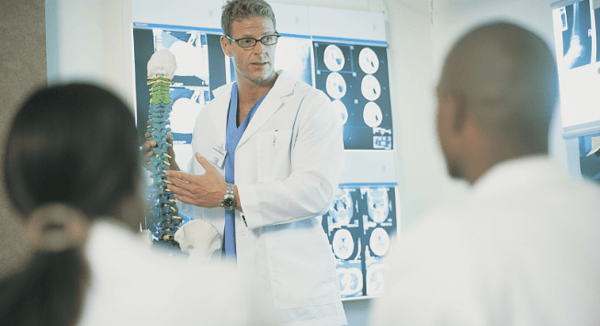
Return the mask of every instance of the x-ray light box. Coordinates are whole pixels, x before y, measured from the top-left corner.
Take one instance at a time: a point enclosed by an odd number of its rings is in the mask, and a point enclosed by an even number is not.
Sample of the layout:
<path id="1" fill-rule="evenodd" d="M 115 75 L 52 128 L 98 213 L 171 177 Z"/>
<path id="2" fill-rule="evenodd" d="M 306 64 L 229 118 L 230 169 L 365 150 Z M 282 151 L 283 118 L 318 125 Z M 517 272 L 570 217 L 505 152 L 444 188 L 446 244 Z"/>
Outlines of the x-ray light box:
<path id="1" fill-rule="evenodd" d="M 598 42 L 600 30 L 600 0 L 571 0 L 553 3 L 552 7 L 555 41 L 555 48 L 559 74 L 563 134 L 564 138 L 574 138 L 600 132 L 600 46 Z"/>

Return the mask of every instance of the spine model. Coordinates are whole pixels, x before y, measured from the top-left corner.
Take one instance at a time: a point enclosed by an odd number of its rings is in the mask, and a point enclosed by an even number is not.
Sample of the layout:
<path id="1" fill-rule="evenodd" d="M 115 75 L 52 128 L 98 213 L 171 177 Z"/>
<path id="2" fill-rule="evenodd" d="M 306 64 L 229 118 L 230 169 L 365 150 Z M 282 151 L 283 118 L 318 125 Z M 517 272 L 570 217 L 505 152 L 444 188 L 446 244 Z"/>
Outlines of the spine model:
<path id="1" fill-rule="evenodd" d="M 170 167 L 168 149 L 171 145 L 168 141 L 170 129 L 168 126 L 170 113 L 172 109 L 172 104 L 169 88 L 176 67 L 173 55 L 168 50 L 162 50 L 155 53 L 148 63 L 148 79 L 147 83 L 150 87 L 151 100 L 150 101 L 147 131 L 151 136 L 147 138 L 156 142 L 157 146 L 152 149 L 154 155 L 149 158 L 150 164 L 148 168 L 152 174 L 153 186 L 152 201 L 154 205 L 149 209 L 156 229 L 155 234 L 159 241 L 168 244 L 177 245 L 174 239 L 175 232 L 179 229 L 182 218 L 178 216 L 175 195 L 166 188 L 169 182 L 165 173 Z"/>

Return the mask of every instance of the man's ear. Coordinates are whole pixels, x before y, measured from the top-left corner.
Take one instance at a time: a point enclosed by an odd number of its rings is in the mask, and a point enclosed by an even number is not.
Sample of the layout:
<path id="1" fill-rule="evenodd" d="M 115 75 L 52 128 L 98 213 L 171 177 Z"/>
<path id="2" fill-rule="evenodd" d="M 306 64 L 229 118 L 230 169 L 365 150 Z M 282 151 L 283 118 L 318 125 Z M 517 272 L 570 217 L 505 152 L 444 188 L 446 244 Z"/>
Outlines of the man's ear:
<path id="1" fill-rule="evenodd" d="M 453 132 L 457 133 L 461 133 L 464 129 L 466 124 L 467 116 L 466 103 L 464 95 L 460 93 L 453 93 L 447 96 L 447 104 L 449 107 L 450 114 L 450 118 L 452 122 L 452 128 Z"/>
<path id="2" fill-rule="evenodd" d="M 88 219 L 83 212 L 71 206 L 59 203 L 53 203 L 42 206 L 36 209 L 27 217 L 26 230 L 27 241 L 38 251 L 54 252 L 59 252 L 64 250 L 81 246 L 85 243 L 89 232 Z"/>
<path id="3" fill-rule="evenodd" d="M 229 57 L 233 56 L 232 55 L 231 48 L 231 43 L 225 36 L 221 36 L 220 40 L 223 52 Z"/>

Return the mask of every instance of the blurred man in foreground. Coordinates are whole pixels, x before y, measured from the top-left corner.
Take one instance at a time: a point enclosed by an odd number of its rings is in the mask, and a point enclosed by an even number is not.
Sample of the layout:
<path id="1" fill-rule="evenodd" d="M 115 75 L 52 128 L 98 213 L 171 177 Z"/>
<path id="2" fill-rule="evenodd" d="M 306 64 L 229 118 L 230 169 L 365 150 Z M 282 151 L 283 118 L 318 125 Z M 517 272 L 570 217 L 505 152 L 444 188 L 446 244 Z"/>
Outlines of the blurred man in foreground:
<path id="1" fill-rule="evenodd" d="M 600 323 L 600 236 L 600 191 L 594 184 L 570 180 L 547 156 L 549 122 L 556 102 L 558 88 L 556 64 L 549 48 L 539 37 L 520 27 L 507 23 L 492 23 L 474 29 L 458 40 L 447 56 L 437 90 L 437 131 L 449 174 L 467 181 L 473 186 L 465 202 L 427 216 L 402 236 L 399 248 L 391 259 L 393 265 L 386 284 L 386 293 L 375 305 L 371 320 L 373 325 L 590 325 Z"/>

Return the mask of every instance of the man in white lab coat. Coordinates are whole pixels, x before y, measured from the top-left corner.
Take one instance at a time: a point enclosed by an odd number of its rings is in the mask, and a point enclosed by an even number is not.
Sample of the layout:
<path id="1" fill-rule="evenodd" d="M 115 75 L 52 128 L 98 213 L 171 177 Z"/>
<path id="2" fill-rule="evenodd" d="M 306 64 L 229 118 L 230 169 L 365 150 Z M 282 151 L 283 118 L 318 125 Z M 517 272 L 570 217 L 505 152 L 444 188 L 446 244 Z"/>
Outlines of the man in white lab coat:
<path id="1" fill-rule="evenodd" d="M 182 203 L 194 205 L 194 218 L 209 221 L 219 230 L 223 230 L 224 254 L 231 259 L 235 259 L 240 273 L 258 280 L 261 287 L 272 296 L 274 306 L 285 323 L 291 325 L 342 325 L 346 323 L 332 253 L 320 221 L 320 215 L 328 209 L 338 184 L 343 163 L 343 147 L 342 128 L 335 115 L 329 98 L 323 93 L 304 83 L 293 80 L 284 72 L 274 70 L 274 57 L 278 34 L 275 27 L 275 18 L 270 6 L 262 0 L 234 0 L 227 3 L 223 10 L 221 43 L 224 53 L 233 59 L 237 81 L 214 91 L 215 98 L 199 114 L 194 131 L 192 145 L 196 156 L 189 165 L 189 174 L 176 171 L 169 171 L 170 189 Z"/>
<path id="2" fill-rule="evenodd" d="M 393 253 L 384 296 L 375 302 L 370 325 L 596 325 L 600 323 L 600 191 L 595 184 L 573 181 L 547 157 L 549 121 L 557 98 L 558 85 L 556 65 L 549 48 L 539 37 L 524 29 L 508 23 L 492 23 L 474 29 L 456 43 L 446 59 L 438 87 L 437 131 L 449 173 L 472 184 L 469 197 L 464 202 L 426 216 L 401 236 L 399 248 Z"/>

